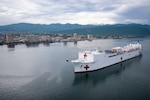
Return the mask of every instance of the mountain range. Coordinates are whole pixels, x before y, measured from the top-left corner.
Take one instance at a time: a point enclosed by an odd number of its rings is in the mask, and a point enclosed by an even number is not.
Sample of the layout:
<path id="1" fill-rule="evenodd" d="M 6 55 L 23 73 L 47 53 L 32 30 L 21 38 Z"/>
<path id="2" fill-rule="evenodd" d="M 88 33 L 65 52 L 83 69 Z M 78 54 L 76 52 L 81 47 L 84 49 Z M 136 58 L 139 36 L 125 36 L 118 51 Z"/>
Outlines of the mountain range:
<path id="1" fill-rule="evenodd" d="M 14 24 L 2 26 L 0 26 L 0 33 L 36 33 L 34 34 L 38 33 L 43 34 L 41 33 L 46 33 L 51 34 L 49 33 L 58 34 L 60 33 L 65 34 L 63 33 L 71 34 L 75 33 L 82 34 L 86 34 L 103 35 L 128 35 L 145 36 L 150 35 L 150 25 L 132 24 L 123 24 L 105 25 L 89 25 L 71 24 L 58 24 L 60 23 L 55 24 L 51 24 L 47 25 L 43 24 L 39 24 L 21 23 L 17 23 L 19 24 Z"/>

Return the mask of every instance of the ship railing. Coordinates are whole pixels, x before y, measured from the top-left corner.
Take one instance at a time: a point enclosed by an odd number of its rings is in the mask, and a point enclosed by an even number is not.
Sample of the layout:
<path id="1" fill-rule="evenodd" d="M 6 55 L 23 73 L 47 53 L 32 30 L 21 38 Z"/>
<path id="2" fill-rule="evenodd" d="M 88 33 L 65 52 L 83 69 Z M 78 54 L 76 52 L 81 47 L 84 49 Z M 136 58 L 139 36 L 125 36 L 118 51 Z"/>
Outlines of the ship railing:
<path id="1" fill-rule="evenodd" d="M 112 50 L 105 50 L 105 53 L 108 54 L 113 53 Z"/>
<path id="2" fill-rule="evenodd" d="M 94 61 L 90 60 L 83 60 L 85 61 L 81 61 L 81 63 L 94 63 Z"/>
<path id="3" fill-rule="evenodd" d="M 78 60 L 73 60 L 70 62 L 77 63 L 94 63 L 94 61 L 90 60 L 84 60 L 76 59 Z"/>

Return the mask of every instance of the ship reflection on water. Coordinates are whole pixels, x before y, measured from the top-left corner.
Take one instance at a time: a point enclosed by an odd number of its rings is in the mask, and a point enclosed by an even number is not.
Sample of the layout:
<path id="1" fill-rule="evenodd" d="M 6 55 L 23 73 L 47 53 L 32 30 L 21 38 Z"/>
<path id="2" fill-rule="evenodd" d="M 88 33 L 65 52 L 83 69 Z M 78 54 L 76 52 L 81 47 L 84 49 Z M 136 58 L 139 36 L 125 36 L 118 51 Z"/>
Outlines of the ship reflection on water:
<path id="1" fill-rule="evenodd" d="M 28 43 L 27 41 L 26 46 L 29 47 L 38 47 L 39 45 L 39 43 Z"/>
<path id="2" fill-rule="evenodd" d="M 123 71 L 129 67 L 131 67 L 132 64 L 140 62 L 140 61 L 142 57 L 143 56 L 140 56 L 133 58 L 129 60 L 116 64 L 100 70 L 92 72 L 80 73 L 76 73 L 75 76 L 73 84 L 74 85 L 84 84 L 91 83 L 94 85 L 96 85 L 100 83 L 105 82 L 106 79 L 110 77 L 115 75 L 116 76 L 120 75 Z"/>
<path id="3" fill-rule="evenodd" d="M 14 48 L 8 48 L 8 51 L 14 51 L 16 49 Z"/>

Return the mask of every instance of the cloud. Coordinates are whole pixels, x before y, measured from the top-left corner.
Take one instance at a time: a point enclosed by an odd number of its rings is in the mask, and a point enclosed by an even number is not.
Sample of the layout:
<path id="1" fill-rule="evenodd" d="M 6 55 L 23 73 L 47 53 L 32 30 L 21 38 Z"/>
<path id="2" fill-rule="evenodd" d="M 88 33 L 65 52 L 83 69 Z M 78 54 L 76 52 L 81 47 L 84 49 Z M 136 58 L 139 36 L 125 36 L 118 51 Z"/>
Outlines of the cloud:
<path id="1" fill-rule="evenodd" d="M 0 25 L 4 25 L 9 24 L 22 22 L 31 23 L 49 24 L 52 23 L 69 23 L 90 24 L 105 24 L 126 23 L 133 23 L 150 24 L 150 18 L 149 20 L 150 12 L 150 5 L 149 0 L 139 0 L 135 1 L 127 0 L 87 0 L 68 0 L 70 1 L 62 0 L 12 0 L 1 0 L 0 7 Z"/>
<path id="2" fill-rule="evenodd" d="M 141 0 L 129 2 L 130 1 L 126 0 L 126 2 L 121 3 L 118 7 L 115 12 L 117 13 L 119 17 L 118 18 L 116 21 L 116 22 L 129 23 L 137 23 L 146 24 L 150 24 L 150 18 L 149 20 L 150 13 L 149 8 L 150 10 L 150 2 L 147 0 Z"/>

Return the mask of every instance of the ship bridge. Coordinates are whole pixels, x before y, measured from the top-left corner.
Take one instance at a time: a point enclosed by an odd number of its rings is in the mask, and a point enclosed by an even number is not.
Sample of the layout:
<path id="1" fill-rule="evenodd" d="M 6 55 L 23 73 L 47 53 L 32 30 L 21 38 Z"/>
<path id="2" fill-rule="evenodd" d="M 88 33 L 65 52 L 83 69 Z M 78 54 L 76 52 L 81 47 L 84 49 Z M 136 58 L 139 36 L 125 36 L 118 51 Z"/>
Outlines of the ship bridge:
<path id="1" fill-rule="evenodd" d="M 79 52 L 78 57 L 78 59 L 74 60 L 70 61 L 72 62 L 77 63 L 93 63 L 94 61 L 94 55 L 98 55 L 103 54 L 105 53 L 99 50 L 86 50 L 88 51 Z"/>

